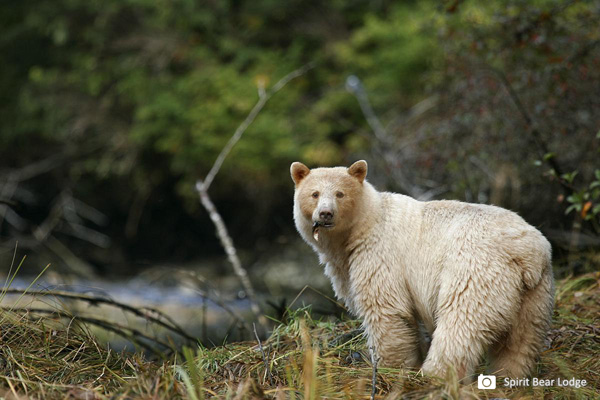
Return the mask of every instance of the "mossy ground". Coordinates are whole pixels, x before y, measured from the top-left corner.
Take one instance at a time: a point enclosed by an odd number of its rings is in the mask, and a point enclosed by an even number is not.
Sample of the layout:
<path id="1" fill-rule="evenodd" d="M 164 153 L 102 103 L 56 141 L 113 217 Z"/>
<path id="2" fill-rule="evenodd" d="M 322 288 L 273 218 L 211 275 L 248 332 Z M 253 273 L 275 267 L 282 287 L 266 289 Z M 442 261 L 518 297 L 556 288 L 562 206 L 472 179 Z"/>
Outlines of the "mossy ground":
<path id="1" fill-rule="evenodd" d="M 117 353 L 100 344 L 84 325 L 75 320 L 3 310 L 0 325 L 0 397 L 27 399 L 31 398 L 114 399 L 198 399 L 210 397 L 237 398 L 370 398 L 372 370 L 364 340 L 357 321 L 314 320 L 307 308 L 290 313 L 288 320 L 276 327 L 270 338 L 262 343 L 262 351 L 256 342 L 235 343 L 213 348 L 188 348 L 163 360 L 147 360 L 142 354 Z M 377 377 L 376 398 L 427 398 L 583 398 L 600 398 L 600 272 L 558 281 L 554 324 L 548 338 L 549 348 L 543 353 L 535 377 L 548 379 L 569 378 L 586 379 L 587 385 L 578 389 L 565 387 L 536 387 L 504 388 L 499 381 L 497 390 L 478 390 L 476 383 L 461 385 L 451 373 L 443 379 L 425 377 L 417 371 L 380 368 Z"/>

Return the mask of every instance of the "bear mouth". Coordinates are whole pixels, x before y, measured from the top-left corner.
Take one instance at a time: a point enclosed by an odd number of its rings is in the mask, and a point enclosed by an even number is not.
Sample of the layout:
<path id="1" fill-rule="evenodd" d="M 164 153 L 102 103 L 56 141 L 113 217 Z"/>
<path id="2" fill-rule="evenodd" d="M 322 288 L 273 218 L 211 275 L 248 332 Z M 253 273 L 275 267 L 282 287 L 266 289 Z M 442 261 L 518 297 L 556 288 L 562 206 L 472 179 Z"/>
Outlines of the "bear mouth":
<path id="1" fill-rule="evenodd" d="M 336 225 L 331 222 L 326 222 L 314 221 L 312 231 L 313 237 L 318 243 L 319 239 L 319 234 L 320 228 L 322 228 L 329 229 L 334 227 Z"/>
<path id="2" fill-rule="evenodd" d="M 336 225 L 335 224 L 331 222 L 328 222 L 314 221 L 313 226 L 313 233 L 319 228 L 323 227 L 324 228 L 328 228 L 326 229 L 332 228 Z"/>

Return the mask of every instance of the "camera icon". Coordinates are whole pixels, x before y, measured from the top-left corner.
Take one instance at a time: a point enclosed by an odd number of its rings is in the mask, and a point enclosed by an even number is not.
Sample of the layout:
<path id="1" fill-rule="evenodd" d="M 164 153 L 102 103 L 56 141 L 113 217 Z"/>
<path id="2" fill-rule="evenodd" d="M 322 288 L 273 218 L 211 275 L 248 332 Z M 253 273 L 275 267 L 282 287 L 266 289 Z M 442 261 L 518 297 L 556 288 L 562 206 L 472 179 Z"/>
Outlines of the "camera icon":
<path id="1" fill-rule="evenodd" d="M 496 389 L 496 377 L 492 375 L 486 375 L 480 374 L 478 377 L 478 389 Z"/>

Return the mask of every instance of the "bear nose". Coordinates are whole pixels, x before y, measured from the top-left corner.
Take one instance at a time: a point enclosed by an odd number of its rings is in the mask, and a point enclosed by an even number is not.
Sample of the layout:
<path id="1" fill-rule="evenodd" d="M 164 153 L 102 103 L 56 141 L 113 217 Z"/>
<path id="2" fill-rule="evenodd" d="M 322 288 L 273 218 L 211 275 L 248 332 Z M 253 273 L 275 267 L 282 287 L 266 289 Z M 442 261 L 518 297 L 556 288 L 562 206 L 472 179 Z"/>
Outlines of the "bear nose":
<path id="1" fill-rule="evenodd" d="M 321 210 L 319 215 L 322 220 L 329 221 L 333 218 L 333 213 L 332 211 L 328 209 Z"/>

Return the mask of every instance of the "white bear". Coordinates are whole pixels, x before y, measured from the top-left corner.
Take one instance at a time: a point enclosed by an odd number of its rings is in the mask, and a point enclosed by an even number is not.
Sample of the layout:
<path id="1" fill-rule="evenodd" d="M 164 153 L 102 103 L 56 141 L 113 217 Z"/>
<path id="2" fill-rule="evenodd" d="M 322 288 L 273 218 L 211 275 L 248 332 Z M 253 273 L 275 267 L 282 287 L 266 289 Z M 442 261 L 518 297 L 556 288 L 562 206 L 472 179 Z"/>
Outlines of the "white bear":
<path id="1" fill-rule="evenodd" d="M 552 315 L 554 292 L 550 244 L 540 232 L 514 213 L 499 207 L 453 201 L 436 201 L 422 202 L 403 195 L 378 191 L 366 181 L 367 163 L 361 160 L 348 167 L 310 169 L 298 161 L 291 165 L 291 175 L 295 183 L 294 218 L 297 229 L 306 242 L 317 252 L 338 298 L 343 300 L 351 312 L 362 318 L 369 345 L 384 365 L 420 367 L 426 374 L 444 376 L 449 365 L 455 368 L 460 378 L 469 380 L 487 350 L 491 361 L 490 372 L 516 378 L 528 376 L 545 342 Z M 431 345 L 423 361 L 418 325 L 420 321 L 431 337 Z"/>

